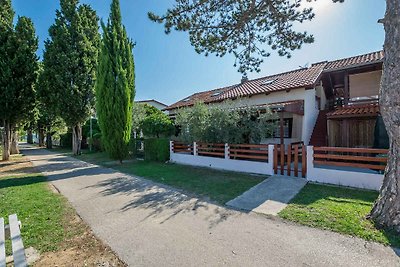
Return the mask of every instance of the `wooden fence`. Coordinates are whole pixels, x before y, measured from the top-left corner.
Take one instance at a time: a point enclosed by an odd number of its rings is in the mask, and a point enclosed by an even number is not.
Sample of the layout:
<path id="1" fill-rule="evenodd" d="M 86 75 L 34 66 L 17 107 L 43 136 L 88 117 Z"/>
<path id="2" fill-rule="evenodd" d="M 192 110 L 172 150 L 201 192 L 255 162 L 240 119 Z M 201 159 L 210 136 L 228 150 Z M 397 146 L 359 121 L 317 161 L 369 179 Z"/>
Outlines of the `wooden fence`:
<path id="1" fill-rule="evenodd" d="M 381 171 L 385 169 L 387 162 L 387 157 L 388 149 L 357 148 L 333 147 L 313 147 L 314 152 L 313 163 L 316 165 L 324 165 L 340 167 L 365 168 L 363 169 L 379 170 Z"/>
<path id="2" fill-rule="evenodd" d="M 172 144 L 172 151 L 175 153 L 182 153 L 193 154 L 193 144 L 183 143 L 184 142 L 173 141 Z"/>
<path id="3" fill-rule="evenodd" d="M 274 144 L 274 173 L 277 174 L 292 176 L 299 177 L 301 170 L 301 175 L 304 179 L 306 176 L 306 172 L 307 168 L 306 163 L 307 162 L 306 155 L 306 148 L 302 142 L 298 142 L 287 145 L 287 150 L 286 145 L 282 144 Z"/>
<path id="4" fill-rule="evenodd" d="M 196 143 L 197 145 L 197 155 L 202 156 L 207 156 L 216 157 L 225 158 L 225 144 L 221 144 L 201 143 Z"/>
<path id="5" fill-rule="evenodd" d="M 174 141 L 172 143 L 172 152 L 177 153 L 184 153 L 201 156 L 206 156 L 210 157 L 223 158 L 235 160 L 242 160 L 262 162 L 268 162 L 268 145 L 264 144 L 226 144 L 204 143 L 196 143 L 190 144 Z"/>
<path id="6" fill-rule="evenodd" d="M 268 162 L 268 145 L 260 144 L 261 145 L 253 144 L 229 144 L 229 157 L 230 159 L 239 160 L 252 160 L 257 161 Z"/>

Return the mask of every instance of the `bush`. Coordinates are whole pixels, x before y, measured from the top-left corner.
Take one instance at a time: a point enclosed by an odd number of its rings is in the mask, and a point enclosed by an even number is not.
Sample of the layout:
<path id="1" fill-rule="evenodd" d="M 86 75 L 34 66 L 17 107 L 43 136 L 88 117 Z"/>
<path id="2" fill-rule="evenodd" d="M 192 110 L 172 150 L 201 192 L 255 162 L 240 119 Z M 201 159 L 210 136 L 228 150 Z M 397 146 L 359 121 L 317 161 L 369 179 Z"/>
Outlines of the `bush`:
<path id="1" fill-rule="evenodd" d="M 163 138 L 154 138 L 150 139 L 146 139 L 144 140 L 145 160 L 151 161 L 155 161 L 164 162 L 169 160 L 170 153 L 169 150 L 169 139 Z"/>
<path id="2" fill-rule="evenodd" d="M 67 133 L 60 135 L 60 146 L 63 148 L 71 148 L 72 150 L 72 132 L 67 132 Z"/>
<path id="3" fill-rule="evenodd" d="M 207 105 L 201 102 L 194 103 L 194 106 L 180 109 L 177 113 L 175 123 L 180 126 L 179 139 L 186 142 L 225 143 L 259 143 L 264 138 L 272 137 L 273 133 L 277 126 L 276 122 L 277 116 L 267 106 L 261 113 L 259 107 L 252 106 L 246 101 L 239 100 L 235 102 L 231 101 L 226 101 L 217 105 Z"/>
<path id="4" fill-rule="evenodd" d="M 87 137 L 88 145 L 92 144 L 92 149 L 99 152 L 104 151 L 102 146 L 101 137 L 101 133 L 95 133 L 94 135 L 93 133 L 93 138 Z"/>

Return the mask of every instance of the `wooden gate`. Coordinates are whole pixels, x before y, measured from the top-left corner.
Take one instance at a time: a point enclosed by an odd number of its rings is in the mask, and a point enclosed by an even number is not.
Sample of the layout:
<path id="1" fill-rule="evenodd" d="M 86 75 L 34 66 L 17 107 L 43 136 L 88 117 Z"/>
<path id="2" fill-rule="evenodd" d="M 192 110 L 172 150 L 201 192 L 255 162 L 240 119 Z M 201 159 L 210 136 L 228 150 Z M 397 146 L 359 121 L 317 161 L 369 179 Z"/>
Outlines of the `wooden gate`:
<path id="1" fill-rule="evenodd" d="M 306 153 L 306 147 L 301 141 L 296 143 L 292 143 L 288 145 L 280 144 L 274 144 L 274 157 L 273 161 L 274 167 L 274 173 L 277 174 L 297 177 L 301 177 L 306 178 L 306 164 L 307 160 Z"/>

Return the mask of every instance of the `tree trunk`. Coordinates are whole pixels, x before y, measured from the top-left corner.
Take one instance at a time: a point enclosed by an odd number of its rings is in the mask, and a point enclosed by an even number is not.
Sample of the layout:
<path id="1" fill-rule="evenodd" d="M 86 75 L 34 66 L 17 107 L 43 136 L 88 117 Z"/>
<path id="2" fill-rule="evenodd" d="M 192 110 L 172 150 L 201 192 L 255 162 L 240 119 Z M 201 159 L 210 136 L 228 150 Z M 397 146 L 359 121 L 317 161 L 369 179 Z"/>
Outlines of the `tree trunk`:
<path id="1" fill-rule="evenodd" d="M 72 135 L 73 141 L 72 139 L 73 153 L 75 155 L 81 155 L 81 150 L 82 132 L 82 128 L 79 122 L 78 124 L 72 127 L 72 129 L 73 137 Z"/>
<path id="2" fill-rule="evenodd" d="M 29 144 L 33 144 L 33 134 L 31 129 L 30 128 L 27 132 L 27 143 Z"/>
<path id="3" fill-rule="evenodd" d="M 53 148 L 52 143 L 52 137 L 51 128 L 52 127 L 48 126 L 46 132 L 46 147 L 47 149 L 51 149 Z"/>
<path id="4" fill-rule="evenodd" d="M 376 222 L 378 226 L 393 229 L 400 233 L 400 48 L 400 0 L 386 0 L 386 13 L 383 21 L 386 35 L 384 47 L 385 55 L 383 66 L 383 72 L 380 93 L 380 111 L 388 133 L 390 146 L 388 158 L 388 162 L 379 196 L 371 212 L 370 217 Z"/>
<path id="5" fill-rule="evenodd" d="M 39 145 L 39 147 L 44 147 L 44 142 L 45 136 L 44 129 L 40 124 L 39 129 L 39 139 L 38 137 L 39 141 L 38 139 Z"/>
<path id="6" fill-rule="evenodd" d="M 10 153 L 12 155 L 19 154 L 18 139 L 18 133 L 15 126 L 14 126 L 12 127 L 11 128 L 11 136 Z"/>
<path id="7" fill-rule="evenodd" d="M 4 161 L 8 161 L 10 156 L 10 125 L 8 121 L 4 120 L 4 129 L 2 141 L 2 160 Z"/>

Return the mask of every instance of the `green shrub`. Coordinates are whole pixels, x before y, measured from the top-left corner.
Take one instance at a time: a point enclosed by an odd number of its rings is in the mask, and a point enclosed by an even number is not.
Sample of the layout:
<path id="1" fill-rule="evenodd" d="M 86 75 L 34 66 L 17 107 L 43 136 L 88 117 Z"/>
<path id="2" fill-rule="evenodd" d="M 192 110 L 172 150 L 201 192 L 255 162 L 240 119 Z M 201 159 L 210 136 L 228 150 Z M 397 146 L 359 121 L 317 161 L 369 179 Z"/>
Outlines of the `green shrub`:
<path id="1" fill-rule="evenodd" d="M 71 148 L 72 150 L 72 132 L 67 132 L 67 133 L 60 135 L 60 146 L 63 148 Z"/>
<path id="2" fill-rule="evenodd" d="M 170 153 L 169 152 L 169 139 L 163 138 L 154 138 L 150 139 L 146 139 L 144 140 L 145 160 L 151 161 L 155 161 L 164 162 L 169 160 Z"/>
<path id="3" fill-rule="evenodd" d="M 139 158 L 144 159 L 144 143 L 143 145 L 144 139 L 142 138 L 134 138 L 132 137 L 129 144 L 129 153 L 135 158 Z"/>

